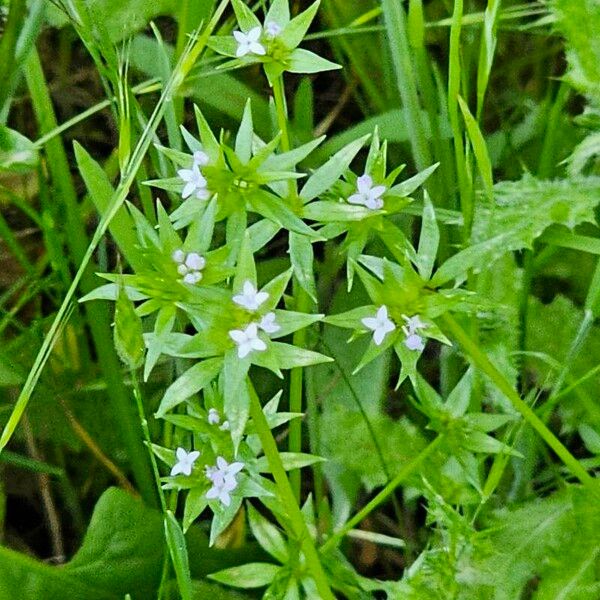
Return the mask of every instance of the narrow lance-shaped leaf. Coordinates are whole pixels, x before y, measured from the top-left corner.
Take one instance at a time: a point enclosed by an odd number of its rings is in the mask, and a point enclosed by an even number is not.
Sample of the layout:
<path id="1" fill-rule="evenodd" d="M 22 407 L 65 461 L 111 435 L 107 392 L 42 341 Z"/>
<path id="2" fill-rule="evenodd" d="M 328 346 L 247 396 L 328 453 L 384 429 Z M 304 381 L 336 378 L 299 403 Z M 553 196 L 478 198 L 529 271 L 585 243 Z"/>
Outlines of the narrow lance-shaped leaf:
<path id="1" fill-rule="evenodd" d="M 165 535 L 170 554 L 177 580 L 179 590 L 182 600 L 192 600 L 193 596 L 192 591 L 192 584 L 186 542 L 183 532 L 176 519 L 171 511 L 167 511 L 164 524 L 165 528 Z"/>

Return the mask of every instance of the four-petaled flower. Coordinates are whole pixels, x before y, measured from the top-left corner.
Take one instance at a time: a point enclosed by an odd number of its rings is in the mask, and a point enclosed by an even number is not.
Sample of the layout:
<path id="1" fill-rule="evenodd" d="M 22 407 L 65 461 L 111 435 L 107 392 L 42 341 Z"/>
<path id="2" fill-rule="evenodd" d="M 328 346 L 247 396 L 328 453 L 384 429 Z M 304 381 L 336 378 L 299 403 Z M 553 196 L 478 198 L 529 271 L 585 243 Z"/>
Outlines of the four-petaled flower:
<path id="1" fill-rule="evenodd" d="M 195 161 L 191 169 L 181 169 L 177 171 L 178 176 L 183 180 L 185 184 L 182 193 L 182 198 L 186 199 L 195 194 L 196 198 L 203 200 L 206 200 L 210 198 L 211 194 L 207 188 L 207 182 L 206 180 L 200 171 L 199 166 Z"/>
<path id="2" fill-rule="evenodd" d="M 239 31 L 234 31 L 233 35 L 238 44 L 236 55 L 239 58 L 251 53 L 262 56 L 266 54 L 266 49 L 259 41 L 262 32 L 261 27 L 257 26 L 246 33 Z"/>
<path id="3" fill-rule="evenodd" d="M 387 187 L 380 185 L 373 187 L 373 179 L 367 174 L 365 174 L 357 178 L 357 192 L 348 198 L 349 203 L 354 204 L 363 205 L 372 210 L 377 210 L 383 208 L 384 203 L 381 197 L 386 191 Z"/>
<path id="4" fill-rule="evenodd" d="M 376 316 L 363 318 L 361 321 L 367 328 L 373 331 L 373 341 L 378 347 L 382 343 L 387 333 L 393 331 L 396 327 L 392 320 L 388 316 L 387 306 L 383 305 L 377 310 Z"/>
<path id="5" fill-rule="evenodd" d="M 275 333 L 281 329 L 280 325 L 276 321 L 276 316 L 274 312 L 270 312 L 263 316 L 261 320 L 258 324 L 258 328 L 262 329 L 265 333 Z"/>
<path id="6" fill-rule="evenodd" d="M 240 462 L 234 462 L 230 464 L 220 455 L 216 460 L 216 466 L 206 468 L 206 475 L 213 485 L 206 493 L 206 498 L 210 500 L 217 499 L 226 507 L 230 506 L 231 502 L 230 492 L 234 491 L 238 485 L 236 478 L 236 474 L 240 472 L 244 467 L 244 463 Z"/>
<path id="7" fill-rule="evenodd" d="M 191 475 L 194 463 L 200 455 L 200 451 L 193 451 L 187 452 L 184 448 L 178 447 L 176 451 L 177 463 L 172 468 L 170 474 L 171 476 L 175 476 L 181 474 L 188 476 Z"/>
<path id="8" fill-rule="evenodd" d="M 282 27 L 277 23 L 273 21 L 269 21 L 265 23 L 264 30 L 267 37 L 272 39 L 278 36 L 282 32 Z"/>
<path id="9" fill-rule="evenodd" d="M 257 310 L 260 306 L 263 303 L 268 299 L 269 295 L 267 292 L 259 292 L 251 281 L 247 280 L 243 285 L 242 293 L 237 295 L 233 296 L 233 302 L 251 311 Z"/>
<path id="10" fill-rule="evenodd" d="M 258 327 L 256 323 L 252 323 L 242 330 L 233 330 L 229 331 L 230 338 L 237 344 L 238 356 L 240 358 L 244 358 L 253 351 L 264 351 L 267 347 L 265 342 L 258 337 Z"/>
<path id="11" fill-rule="evenodd" d="M 422 336 L 418 334 L 418 330 L 427 328 L 428 324 L 422 322 L 418 314 L 411 317 L 402 314 L 402 318 L 406 321 L 406 325 L 401 328 L 406 337 L 404 341 L 405 346 L 410 350 L 422 351 L 425 347 L 425 342 Z"/>
<path id="12" fill-rule="evenodd" d="M 172 255 L 173 260 L 178 264 L 177 270 L 179 274 L 183 276 L 183 282 L 191 285 L 198 283 L 202 278 L 201 270 L 205 267 L 206 261 L 204 257 L 194 252 L 186 254 L 183 250 L 180 249 L 175 251 Z"/>

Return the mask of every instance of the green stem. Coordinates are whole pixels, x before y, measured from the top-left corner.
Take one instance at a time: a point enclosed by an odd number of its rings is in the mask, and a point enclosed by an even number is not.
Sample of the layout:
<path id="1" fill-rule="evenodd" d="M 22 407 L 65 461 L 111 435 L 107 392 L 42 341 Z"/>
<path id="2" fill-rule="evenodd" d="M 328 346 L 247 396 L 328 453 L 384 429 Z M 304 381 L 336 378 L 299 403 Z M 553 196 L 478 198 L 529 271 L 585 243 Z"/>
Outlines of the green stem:
<path id="1" fill-rule="evenodd" d="M 434 452 L 443 440 L 443 435 L 436 438 L 427 446 L 411 461 L 401 468 L 394 478 L 373 498 L 340 529 L 327 540 L 321 547 L 321 553 L 325 553 L 338 545 L 346 534 L 362 521 L 367 516 L 388 498 L 400 484 L 416 470 L 422 463 L 427 458 Z"/>
<path id="2" fill-rule="evenodd" d="M 250 383 L 249 387 L 250 397 L 250 414 L 257 433 L 279 492 L 280 499 L 287 512 L 290 523 L 297 538 L 300 543 L 308 568 L 314 580 L 322 600 L 336 600 L 331 590 L 318 553 L 309 532 L 281 460 L 276 443 L 262 409 L 258 396 Z"/>
<path id="3" fill-rule="evenodd" d="M 526 420 L 562 461 L 576 478 L 583 484 L 595 490 L 595 481 L 587 472 L 577 460 L 535 413 L 521 398 L 509 382 L 465 332 L 452 316 L 446 314 L 442 318 L 449 331 L 462 348 L 471 358 L 474 364 L 491 379 L 494 384 L 510 401 Z"/>
<path id="4" fill-rule="evenodd" d="M 283 81 L 283 77 L 281 76 L 274 81 L 273 85 L 274 101 L 276 110 L 278 127 L 281 132 L 281 144 L 283 152 L 287 152 L 291 149 L 290 138 L 287 124 L 288 122 L 287 105 L 286 101 Z"/>
<path id="5" fill-rule="evenodd" d="M 152 450 L 152 442 L 140 387 L 136 372 L 131 369 L 130 374 L 133 387 L 133 392 L 135 401 L 147 451 L 151 466 L 158 495 L 163 516 L 166 516 L 167 510 L 166 502 L 164 492 L 161 485 L 160 478 L 160 474 L 155 456 Z"/>
<path id="6" fill-rule="evenodd" d="M 288 126 L 288 114 L 283 79 L 281 75 L 273 83 L 274 102 L 276 107 L 277 121 L 281 134 L 281 146 L 284 153 L 291 150 L 291 144 Z M 296 368 L 291 370 L 290 381 L 289 411 L 294 412 L 302 412 L 303 406 L 302 398 L 303 394 L 303 368 Z M 297 419 L 290 423 L 288 444 L 290 452 L 301 452 L 302 444 L 302 421 Z M 293 292 L 295 303 L 295 310 L 301 312 L 309 312 L 311 307 L 311 301 L 309 296 L 294 279 Z M 301 486 L 301 470 L 295 470 L 290 475 L 291 484 L 296 500 L 300 500 Z M 306 329 L 294 332 L 293 339 L 293 345 L 300 347 L 305 347 L 307 336 Z M 288 187 L 289 200 L 293 203 L 297 195 L 297 188 L 295 180 L 288 180 Z"/>

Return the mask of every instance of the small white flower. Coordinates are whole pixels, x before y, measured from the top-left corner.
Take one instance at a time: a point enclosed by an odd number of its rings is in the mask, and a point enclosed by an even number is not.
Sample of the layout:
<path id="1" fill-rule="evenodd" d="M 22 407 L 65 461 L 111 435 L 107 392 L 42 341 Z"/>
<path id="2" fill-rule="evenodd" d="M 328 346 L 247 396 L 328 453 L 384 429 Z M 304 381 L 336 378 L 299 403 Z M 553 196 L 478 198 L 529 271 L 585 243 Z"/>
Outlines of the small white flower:
<path id="1" fill-rule="evenodd" d="M 195 451 L 187 452 L 184 448 L 178 447 L 176 451 L 177 463 L 172 468 L 170 474 L 171 476 L 175 476 L 181 474 L 188 476 L 191 475 L 194 463 L 200 455 L 200 451 Z"/>
<path id="2" fill-rule="evenodd" d="M 177 250 L 172 253 L 172 259 L 177 263 L 182 263 L 185 261 L 186 255 L 184 251 L 180 249 Z"/>
<path id="3" fill-rule="evenodd" d="M 207 419 L 209 424 L 219 424 L 220 422 L 220 415 L 217 409 L 213 408 L 209 408 Z"/>
<path id="4" fill-rule="evenodd" d="M 230 429 L 230 424 L 228 420 L 225 420 L 221 426 L 218 428 L 222 431 L 229 431 Z"/>
<path id="5" fill-rule="evenodd" d="M 238 346 L 238 358 L 244 358 L 254 350 L 259 351 L 264 351 L 267 347 L 265 342 L 258 337 L 258 328 L 256 323 L 252 323 L 242 330 L 233 330 L 229 331 L 229 336 Z"/>
<path id="6" fill-rule="evenodd" d="M 282 32 L 282 27 L 277 23 L 273 21 L 269 21 L 265 23 L 264 29 L 266 36 L 272 39 L 278 36 Z"/>
<path id="7" fill-rule="evenodd" d="M 372 210 L 377 210 L 383 208 L 384 203 L 381 197 L 386 191 L 386 187 L 382 185 L 373 187 L 373 179 L 367 174 L 365 174 L 357 178 L 357 192 L 348 198 L 349 203 L 354 204 L 363 205 Z"/>
<path id="8" fill-rule="evenodd" d="M 237 295 L 233 296 L 233 302 L 251 311 L 255 311 L 268 299 L 269 295 L 267 292 L 259 292 L 251 281 L 247 280 L 243 285 L 242 293 Z"/>
<path id="9" fill-rule="evenodd" d="M 428 327 L 427 323 L 422 322 L 419 315 L 415 315 L 411 317 L 405 316 L 407 315 L 402 315 L 402 317 L 406 323 L 406 328 L 410 333 L 414 333 L 420 329 L 424 329 Z"/>
<path id="10" fill-rule="evenodd" d="M 263 316 L 260 322 L 258 323 L 258 327 L 267 333 L 275 333 L 281 329 L 280 325 L 276 321 L 276 316 L 274 312 L 270 312 Z"/>
<path id="11" fill-rule="evenodd" d="M 257 26 L 246 33 L 239 31 L 234 31 L 233 35 L 238 44 L 236 55 L 239 58 L 251 53 L 262 56 L 266 54 L 266 49 L 259 41 L 262 32 L 261 27 Z"/>
<path id="12" fill-rule="evenodd" d="M 361 321 L 367 328 L 373 331 L 373 340 L 376 345 L 381 345 L 387 333 L 393 331 L 396 327 L 394 323 L 389 319 L 388 314 L 387 307 L 383 304 L 377 311 L 376 316 L 363 318 Z"/>
<path id="13" fill-rule="evenodd" d="M 185 260 L 185 264 L 189 269 L 198 271 L 204 268 L 206 264 L 206 259 L 197 253 L 193 252 L 188 254 Z"/>
<path id="14" fill-rule="evenodd" d="M 198 150 L 193 153 L 193 164 L 199 167 L 206 166 L 210 160 L 208 155 L 204 151 Z"/>
<path id="15" fill-rule="evenodd" d="M 211 196 L 206 187 L 208 183 L 200 171 L 198 165 L 194 163 L 191 169 L 181 169 L 177 171 L 178 176 L 184 181 L 185 185 L 182 191 L 182 198 L 186 199 L 194 194 L 200 199 L 207 199 Z"/>
<path id="16" fill-rule="evenodd" d="M 415 333 L 410 333 L 405 326 L 403 330 L 407 338 L 404 341 L 405 346 L 410 350 L 417 351 L 423 351 L 425 347 L 425 342 L 423 338 L 419 335 Z"/>
<path id="17" fill-rule="evenodd" d="M 234 462 L 229 465 L 224 458 L 219 456 L 216 460 L 216 466 L 206 468 L 206 475 L 213 485 L 206 493 L 206 499 L 218 499 L 223 505 L 228 507 L 231 503 L 230 493 L 237 488 L 238 484 L 235 476 L 246 466 L 241 462 Z"/>

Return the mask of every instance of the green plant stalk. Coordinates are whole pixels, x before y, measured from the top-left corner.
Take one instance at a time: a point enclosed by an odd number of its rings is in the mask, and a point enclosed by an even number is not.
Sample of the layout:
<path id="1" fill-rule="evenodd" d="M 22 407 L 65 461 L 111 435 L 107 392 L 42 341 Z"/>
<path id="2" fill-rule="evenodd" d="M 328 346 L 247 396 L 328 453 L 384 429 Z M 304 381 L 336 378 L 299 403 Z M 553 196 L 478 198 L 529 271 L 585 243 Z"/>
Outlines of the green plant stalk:
<path id="1" fill-rule="evenodd" d="M 406 22 L 406 17 L 402 3 L 395 0 L 382 0 L 382 8 L 389 41 L 398 88 L 404 109 L 407 128 L 409 133 L 411 146 L 417 169 L 421 170 L 431 165 L 431 156 L 424 130 L 413 66 L 411 59 L 411 49 L 409 43 Z"/>
<path id="2" fill-rule="evenodd" d="M 136 371 L 131 368 L 130 374 L 136 406 L 149 460 L 152 467 L 154 482 L 159 499 L 163 517 L 167 516 L 167 507 L 164 492 L 161 485 L 160 474 L 155 456 L 152 450 L 152 440 L 149 429 L 148 422 L 145 410 L 140 386 Z"/>
<path id="3" fill-rule="evenodd" d="M 115 192 L 110 206 L 103 215 L 78 269 L 39 351 L 35 361 L 8 420 L 0 437 L 0 453 L 5 448 L 12 436 L 26 408 L 61 328 L 68 317 L 70 306 L 78 286 L 95 250 L 108 228 L 109 224 L 124 202 L 145 155 L 154 138 L 154 134 L 162 118 L 166 99 L 171 97 L 183 82 L 206 45 L 207 41 L 230 0 L 222 0 L 206 29 L 194 42 L 189 52 L 183 56 L 166 86 L 133 153 L 130 161 Z"/>
<path id="4" fill-rule="evenodd" d="M 445 314 L 442 319 L 448 330 L 461 347 L 471 358 L 475 366 L 487 375 L 498 389 L 505 395 L 525 419 L 556 454 L 575 477 L 584 485 L 595 491 L 596 487 L 596 482 L 569 451 L 549 429 L 530 407 L 521 398 L 509 382 L 466 333 L 452 316 Z"/>
<path id="5" fill-rule="evenodd" d="M 398 486 L 418 468 L 423 462 L 427 458 L 436 450 L 443 440 L 443 436 L 439 435 L 412 460 L 400 469 L 394 478 L 386 484 L 384 488 L 373 498 L 341 528 L 332 535 L 320 548 L 321 553 L 325 553 L 335 548 L 349 531 L 353 529 L 390 496 Z"/>
<path id="6" fill-rule="evenodd" d="M 141 442 L 134 410 L 131 406 L 129 396 L 120 376 L 120 366 L 110 337 L 110 320 L 106 306 L 98 304 L 88 304 L 84 309 L 86 314 L 102 372 L 107 382 L 109 400 L 123 440 L 127 448 L 136 482 L 144 498 L 150 502 L 153 497 L 151 476 L 143 447 Z M 69 166 L 64 148 L 59 138 L 54 138 L 46 144 L 49 168 L 56 191 L 64 206 L 66 235 L 68 247 L 75 261 L 82 261 L 85 254 L 87 237 L 77 201 L 77 195 L 71 178 Z M 57 123 L 51 100 L 49 96 L 39 56 L 34 48 L 26 61 L 26 79 L 40 131 L 44 133 L 57 127 Z M 81 270 L 82 289 L 90 292 L 95 286 L 93 275 L 84 266 Z"/>
<path id="7" fill-rule="evenodd" d="M 130 369 L 130 373 L 133 389 L 133 393 L 146 446 L 152 468 L 155 484 L 159 499 L 161 511 L 163 515 L 163 520 L 167 518 L 167 505 L 164 492 L 161 485 L 160 478 L 160 474 L 155 456 L 152 450 L 152 442 L 138 378 L 134 369 Z M 163 563 L 161 577 L 161 582 L 158 594 L 158 600 L 162 600 L 164 592 L 164 586 L 169 574 L 169 562 L 166 553 L 163 559 Z"/>
<path id="8" fill-rule="evenodd" d="M 291 143 L 288 126 L 288 116 L 283 77 L 279 76 L 275 81 L 273 85 L 274 101 L 276 109 L 278 126 L 281 132 L 281 146 L 284 153 L 291 150 Z M 289 408 L 290 412 L 302 412 L 303 380 L 303 369 L 299 367 L 291 370 L 290 379 L 290 387 Z M 290 422 L 288 443 L 290 452 L 301 452 L 302 444 L 302 422 L 298 418 Z M 311 305 L 310 298 L 295 279 L 293 285 L 293 293 L 295 301 L 295 310 L 301 312 L 310 312 Z M 301 472 L 298 468 L 290 474 L 291 484 L 296 500 L 300 500 L 301 484 Z M 306 330 L 302 329 L 293 333 L 293 345 L 301 347 L 305 346 L 307 337 Z M 295 202 L 297 195 L 296 181 L 288 181 L 288 192 L 291 203 Z"/>
<path id="9" fill-rule="evenodd" d="M 264 414 L 258 397 L 251 383 L 249 387 L 250 397 L 250 415 L 252 419 L 279 492 L 280 499 L 285 507 L 290 523 L 299 542 L 306 561 L 306 565 L 314 580 L 322 600 L 336 600 L 332 593 L 317 550 L 313 542 L 307 527 L 281 460 L 276 443 Z"/>

